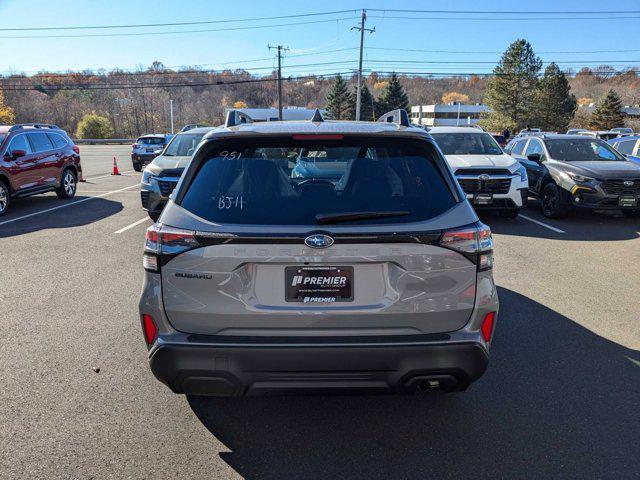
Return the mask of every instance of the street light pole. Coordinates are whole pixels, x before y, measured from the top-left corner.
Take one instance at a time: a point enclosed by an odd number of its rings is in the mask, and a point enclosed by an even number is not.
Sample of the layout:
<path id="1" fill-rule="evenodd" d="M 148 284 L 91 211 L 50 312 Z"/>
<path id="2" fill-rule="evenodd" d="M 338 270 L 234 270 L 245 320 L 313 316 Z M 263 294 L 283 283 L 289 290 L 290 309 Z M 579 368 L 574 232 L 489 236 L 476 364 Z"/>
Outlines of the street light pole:
<path id="1" fill-rule="evenodd" d="M 356 100 L 356 105 L 355 120 L 359 122 L 361 115 L 361 102 L 362 78 L 363 56 L 364 34 L 365 30 L 371 33 L 375 32 L 375 27 L 372 29 L 365 29 L 366 15 L 366 10 L 362 9 L 361 23 L 359 27 L 352 27 L 351 30 L 359 30 L 360 32 L 359 64 L 358 73 L 357 85 Z"/>
<path id="2" fill-rule="evenodd" d="M 171 99 L 169 100 L 170 114 L 170 125 L 171 131 L 170 129 L 172 136 L 174 133 L 174 119 L 173 104 L 173 100 Z"/>

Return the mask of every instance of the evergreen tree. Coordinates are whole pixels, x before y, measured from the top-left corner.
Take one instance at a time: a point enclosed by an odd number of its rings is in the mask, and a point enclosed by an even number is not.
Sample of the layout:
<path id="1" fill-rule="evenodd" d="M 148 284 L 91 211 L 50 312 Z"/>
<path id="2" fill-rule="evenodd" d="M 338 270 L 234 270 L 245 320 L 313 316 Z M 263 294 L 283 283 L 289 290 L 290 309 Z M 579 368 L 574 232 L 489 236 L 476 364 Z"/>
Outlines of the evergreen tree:
<path id="1" fill-rule="evenodd" d="M 589 126 L 595 130 L 609 130 L 616 127 L 624 126 L 624 114 L 622 110 L 622 101 L 615 91 L 609 90 L 605 97 L 600 101 L 598 106 L 594 112 L 593 112 Z"/>
<path id="2" fill-rule="evenodd" d="M 495 113 L 495 117 L 508 121 L 518 129 L 530 124 L 535 117 L 535 103 L 538 80 L 537 76 L 542 66 L 540 58 L 536 56 L 530 44 L 525 39 L 519 39 L 512 43 L 502 56 L 494 71 L 494 76 L 487 81 L 485 102 Z M 489 123 L 493 120 L 489 115 Z"/>
<path id="3" fill-rule="evenodd" d="M 361 114 L 360 119 L 364 121 L 375 121 L 379 112 L 377 112 L 375 99 L 374 98 L 365 82 L 362 83 L 361 103 Z M 355 117 L 357 98 L 357 86 L 355 86 L 353 92 L 350 97 L 349 104 L 349 118 L 355 121 Z"/>
<path id="4" fill-rule="evenodd" d="M 327 103 L 326 108 L 329 118 L 337 120 L 345 119 L 349 118 L 350 112 L 349 113 L 350 94 L 348 91 L 346 82 L 339 74 L 327 94 L 326 101 Z"/>
<path id="5" fill-rule="evenodd" d="M 577 108 L 577 101 L 574 95 L 570 94 L 570 87 L 567 79 L 565 75 L 558 67 L 555 63 L 550 63 L 545 70 L 544 76 L 539 83 L 537 94 L 536 107 L 537 114 L 536 119 L 536 126 L 546 131 L 556 131 L 561 132 L 565 131 L 573 118 Z"/>
<path id="6" fill-rule="evenodd" d="M 395 72 L 393 72 L 390 77 L 387 85 L 380 96 L 379 105 L 379 111 L 381 115 L 389 111 L 400 109 L 409 110 L 409 100 L 399 79 Z"/>

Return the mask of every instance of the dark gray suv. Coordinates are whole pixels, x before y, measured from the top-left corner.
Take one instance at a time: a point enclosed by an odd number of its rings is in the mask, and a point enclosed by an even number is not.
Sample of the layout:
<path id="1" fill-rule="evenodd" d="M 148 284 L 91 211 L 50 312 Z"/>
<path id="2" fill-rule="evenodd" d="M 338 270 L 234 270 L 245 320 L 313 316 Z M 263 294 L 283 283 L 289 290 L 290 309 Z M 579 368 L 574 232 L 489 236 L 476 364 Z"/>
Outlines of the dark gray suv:
<path id="1" fill-rule="evenodd" d="M 145 282 L 139 305 L 140 318 L 153 374 L 177 393 L 230 396 L 323 391 L 405 392 L 439 387 L 447 391 L 464 390 L 485 371 L 498 310 L 498 298 L 492 274 L 492 239 L 490 229 L 480 222 L 431 137 L 422 129 L 410 127 L 406 111 L 389 112 L 379 123 L 324 121 L 318 112 L 311 121 L 252 123 L 246 115 L 231 111 L 226 126 L 206 134 L 157 223 L 148 229 L 144 254 Z M 303 177 L 294 173 L 301 158 L 323 164 Z"/>

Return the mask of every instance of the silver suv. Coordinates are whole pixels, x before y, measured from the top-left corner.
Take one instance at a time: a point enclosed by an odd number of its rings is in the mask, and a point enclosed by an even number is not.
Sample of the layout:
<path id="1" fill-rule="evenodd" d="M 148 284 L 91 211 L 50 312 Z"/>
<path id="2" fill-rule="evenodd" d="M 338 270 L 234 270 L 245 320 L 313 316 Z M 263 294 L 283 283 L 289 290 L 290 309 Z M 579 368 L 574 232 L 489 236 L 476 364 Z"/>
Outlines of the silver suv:
<path id="1" fill-rule="evenodd" d="M 481 224 L 431 137 L 423 129 L 411 127 L 405 110 L 391 112 L 375 122 L 324 121 L 318 111 L 310 121 L 252 123 L 246 115 L 231 110 L 226 125 L 205 135 L 159 219 L 147 232 L 144 257 L 145 282 L 138 309 L 153 374 L 177 393 L 227 396 L 320 391 L 406 392 L 439 387 L 447 391 L 464 390 L 485 371 L 498 310 L 498 299 L 492 273 L 492 236 L 488 227 Z M 302 177 L 294 173 L 299 161 L 319 163 Z"/>

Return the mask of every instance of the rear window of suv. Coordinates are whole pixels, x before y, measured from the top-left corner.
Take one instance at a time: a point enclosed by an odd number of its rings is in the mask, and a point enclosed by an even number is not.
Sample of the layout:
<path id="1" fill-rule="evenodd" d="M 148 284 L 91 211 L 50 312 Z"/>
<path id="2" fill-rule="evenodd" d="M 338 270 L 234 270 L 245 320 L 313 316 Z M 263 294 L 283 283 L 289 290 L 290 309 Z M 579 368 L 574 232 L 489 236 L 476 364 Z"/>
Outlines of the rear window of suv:
<path id="1" fill-rule="evenodd" d="M 502 155 L 502 150 L 491 135 L 486 133 L 468 133 L 432 133 L 431 135 L 438 144 L 445 155 L 483 155 Z"/>
<path id="2" fill-rule="evenodd" d="M 452 207 L 456 200 L 444 177 L 439 157 L 430 142 L 403 138 L 387 139 L 376 137 L 345 137 L 340 139 L 316 140 L 295 140 L 290 137 L 239 141 L 216 141 L 209 152 L 209 158 L 202 163 L 179 201 L 182 207 L 211 222 L 231 224 L 276 225 L 351 224 L 381 224 L 415 222 L 431 219 Z M 368 218 L 348 219 L 352 214 L 363 214 Z"/>
<path id="3" fill-rule="evenodd" d="M 161 137 L 142 137 L 138 139 L 136 143 L 139 143 L 147 145 L 162 145 L 165 143 L 165 139 Z"/>

